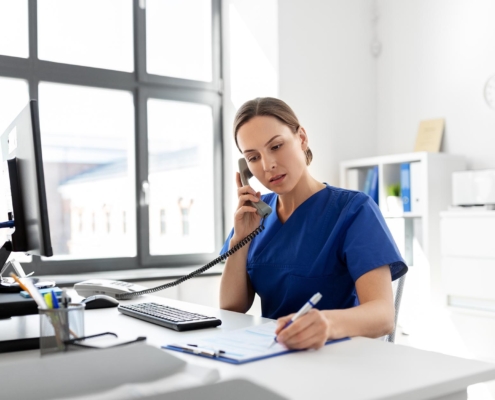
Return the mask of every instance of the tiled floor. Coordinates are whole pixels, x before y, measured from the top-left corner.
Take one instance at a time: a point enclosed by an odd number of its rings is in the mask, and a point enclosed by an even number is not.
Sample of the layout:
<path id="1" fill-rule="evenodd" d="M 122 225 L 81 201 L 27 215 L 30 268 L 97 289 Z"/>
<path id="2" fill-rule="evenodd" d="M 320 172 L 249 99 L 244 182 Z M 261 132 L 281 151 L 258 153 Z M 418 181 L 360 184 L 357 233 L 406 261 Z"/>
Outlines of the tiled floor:
<path id="1" fill-rule="evenodd" d="M 404 318 L 399 319 L 400 324 L 397 331 L 395 343 L 456 356 L 475 359 L 495 363 L 495 313 L 473 311 L 444 307 L 427 307 L 421 309 L 417 309 L 413 312 L 406 312 Z M 495 381 L 474 385 L 468 388 L 468 400 L 495 400 Z"/>

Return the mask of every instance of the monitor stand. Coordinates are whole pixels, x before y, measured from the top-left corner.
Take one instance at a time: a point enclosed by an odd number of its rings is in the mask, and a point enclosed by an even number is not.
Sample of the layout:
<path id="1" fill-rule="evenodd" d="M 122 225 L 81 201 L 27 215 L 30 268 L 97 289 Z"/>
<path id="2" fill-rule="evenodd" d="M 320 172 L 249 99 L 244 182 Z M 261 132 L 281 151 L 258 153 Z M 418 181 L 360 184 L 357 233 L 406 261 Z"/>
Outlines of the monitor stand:
<path id="1" fill-rule="evenodd" d="M 9 257 L 12 252 L 12 243 L 8 240 L 0 249 L 0 264 L 1 268 L 0 273 L 0 294 L 5 293 L 18 293 L 22 291 L 22 289 L 14 279 L 9 277 L 3 277 L 3 275 L 8 268 L 11 267 L 19 278 L 23 278 L 30 277 L 34 272 L 27 274 L 24 271 L 21 264 L 17 260 L 13 258 L 9 260 Z M 30 278 L 35 286 L 40 289 L 54 287 L 56 282 L 52 281 L 41 281 L 37 278 Z"/>

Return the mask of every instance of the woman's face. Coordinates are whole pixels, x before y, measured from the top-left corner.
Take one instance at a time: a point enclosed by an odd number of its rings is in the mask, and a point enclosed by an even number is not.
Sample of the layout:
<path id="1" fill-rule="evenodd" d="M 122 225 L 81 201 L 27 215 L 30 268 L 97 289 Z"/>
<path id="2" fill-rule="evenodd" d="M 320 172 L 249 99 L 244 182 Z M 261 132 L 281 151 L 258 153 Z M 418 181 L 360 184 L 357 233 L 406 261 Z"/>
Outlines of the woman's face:
<path id="1" fill-rule="evenodd" d="M 240 149 L 247 161 L 248 166 L 252 174 L 268 189 L 280 195 L 292 191 L 306 170 L 306 159 L 304 151 L 307 147 L 307 137 L 303 128 L 299 128 L 298 132 L 294 134 L 289 127 L 274 117 L 268 116 L 258 116 L 251 119 L 238 130 L 237 141 Z"/>

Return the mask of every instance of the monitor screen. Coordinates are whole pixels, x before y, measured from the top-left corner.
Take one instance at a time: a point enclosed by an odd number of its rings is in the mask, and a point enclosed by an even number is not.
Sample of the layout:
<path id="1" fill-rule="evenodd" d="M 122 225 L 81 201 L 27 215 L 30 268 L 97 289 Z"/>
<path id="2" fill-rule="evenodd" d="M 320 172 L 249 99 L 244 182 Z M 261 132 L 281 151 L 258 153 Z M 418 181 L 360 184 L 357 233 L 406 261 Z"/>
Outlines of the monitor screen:
<path id="1" fill-rule="evenodd" d="M 37 101 L 31 100 L 27 105 L 0 136 L 0 149 L 3 172 L 8 171 L 8 178 L 10 189 L 8 195 L 12 207 L 8 215 L 0 215 L 0 222 L 13 219 L 14 226 L 9 233 L 12 251 L 48 257 L 53 255 L 49 226 L 42 155 L 38 105 Z"/>

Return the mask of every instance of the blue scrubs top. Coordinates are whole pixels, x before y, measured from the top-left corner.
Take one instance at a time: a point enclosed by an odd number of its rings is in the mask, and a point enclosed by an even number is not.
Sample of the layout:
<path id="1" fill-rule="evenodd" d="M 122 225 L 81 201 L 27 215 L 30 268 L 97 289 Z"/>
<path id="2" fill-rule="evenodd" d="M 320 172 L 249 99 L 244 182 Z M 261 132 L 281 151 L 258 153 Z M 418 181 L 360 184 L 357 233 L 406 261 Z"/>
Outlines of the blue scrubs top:
<path id="1" fill-rule="evenodd" d="M 275 319 L 298 311 L 315 293 L 319 292 L 323 295 L 316 307 L 321 310 L 350 308 L 359 304 L 355 288 L 355 281 L 365 273 L 384 265 L 389 265 L 393 281 L 407 272 L 407 267 L 398 250 L 382 215 L 375 202 L 364 193 L 328 186 L 314 194 L 298 207 L 284 224 L 281 223 L 276 212 L 278 196 L 274 193 L 263 195 L 262 199 L 273 208 L 273 212 L 264 220 L 265 230 L 252 240 L 247 257 L 247 270 L 255 292 L 260 296 L 263 317 Z M 222 248 L 222 254 L 228 250 L 230 240 L 233 234 L 233 229 Z"/>

